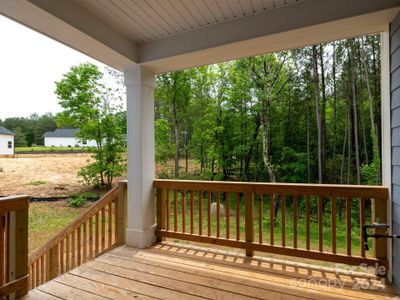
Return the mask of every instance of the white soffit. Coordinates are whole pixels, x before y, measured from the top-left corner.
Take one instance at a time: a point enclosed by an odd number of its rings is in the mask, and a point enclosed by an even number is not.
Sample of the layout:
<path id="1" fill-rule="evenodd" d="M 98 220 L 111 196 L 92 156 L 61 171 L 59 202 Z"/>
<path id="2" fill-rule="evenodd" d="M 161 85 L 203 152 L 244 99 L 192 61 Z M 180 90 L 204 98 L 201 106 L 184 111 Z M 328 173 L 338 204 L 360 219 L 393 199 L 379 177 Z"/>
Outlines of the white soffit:
<path id="1" fill-rule="evenodd" d="M 264 12 L 269 10 L 276 9 L 292 5 L 306 0 L 74 0 L 79 4 L 111 26 L 132 40 L 137 43 L 147 42 L 202 28 L 216 24 L 234 20 Z"/>

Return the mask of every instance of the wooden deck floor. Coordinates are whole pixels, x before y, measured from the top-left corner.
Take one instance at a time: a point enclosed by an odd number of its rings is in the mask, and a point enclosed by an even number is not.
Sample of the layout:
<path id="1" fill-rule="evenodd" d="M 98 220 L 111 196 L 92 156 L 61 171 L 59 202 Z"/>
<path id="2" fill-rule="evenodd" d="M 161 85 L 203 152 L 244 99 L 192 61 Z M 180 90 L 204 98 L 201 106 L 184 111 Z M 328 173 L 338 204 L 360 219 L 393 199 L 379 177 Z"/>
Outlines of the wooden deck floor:
<path id="1" fill-rule="evenodd" d="M 30 291 L 24 300 L 41 299 L 177 299 L 336 299 L 399 299 L 391 287 L 385 286 L 370 276 L 361 276 L 354 274 L 340 274 L 330 269 L 279 261 L 272 259 L 252 259 L 222 251 L 165 243 L 157 244 L 149 249 L 141 250 L 123 246 L 115 249 L 98 257 L 94 260 Z M 369 290 L 353 289 L 358 284 L 362 287 L 370 287 Z"/>

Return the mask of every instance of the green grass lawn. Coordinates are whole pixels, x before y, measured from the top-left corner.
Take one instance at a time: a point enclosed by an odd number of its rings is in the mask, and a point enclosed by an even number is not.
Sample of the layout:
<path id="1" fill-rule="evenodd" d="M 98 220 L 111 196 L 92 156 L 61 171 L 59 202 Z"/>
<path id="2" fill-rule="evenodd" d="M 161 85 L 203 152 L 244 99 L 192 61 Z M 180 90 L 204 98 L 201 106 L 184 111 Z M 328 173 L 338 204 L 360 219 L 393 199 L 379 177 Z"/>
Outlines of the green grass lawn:
<path id="1" fill-rule="evenodd" d="M 47 151 L 81 151 L 85 150 L 85 148 L 73 147 L 48 147 L 40 146 L 36 146 L 34 147 L 16 147 L 15 149 L 15 153 L 24 152 Z"/>

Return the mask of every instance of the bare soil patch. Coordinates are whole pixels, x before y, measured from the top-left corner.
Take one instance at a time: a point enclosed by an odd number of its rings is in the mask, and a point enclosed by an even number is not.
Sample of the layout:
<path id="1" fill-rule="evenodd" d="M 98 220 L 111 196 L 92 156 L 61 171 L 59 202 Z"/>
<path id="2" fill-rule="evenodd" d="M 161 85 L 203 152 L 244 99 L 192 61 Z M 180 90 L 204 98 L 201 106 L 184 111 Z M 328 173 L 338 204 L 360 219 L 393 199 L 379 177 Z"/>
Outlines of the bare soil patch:
<path id="1" fill-rule="evenodd" d="M 89 153 L 74 153 L 72 154 L 20 154 L 13 158 L 0 158 L 0 196 L 20 194 L 26 194 L 36 197 L 54 197 L 68 195 L 89 189 L 89 187 L 84 186 L 77 174 L 80 168 L 86 165 L 91 161 L 91 157 Z"/>

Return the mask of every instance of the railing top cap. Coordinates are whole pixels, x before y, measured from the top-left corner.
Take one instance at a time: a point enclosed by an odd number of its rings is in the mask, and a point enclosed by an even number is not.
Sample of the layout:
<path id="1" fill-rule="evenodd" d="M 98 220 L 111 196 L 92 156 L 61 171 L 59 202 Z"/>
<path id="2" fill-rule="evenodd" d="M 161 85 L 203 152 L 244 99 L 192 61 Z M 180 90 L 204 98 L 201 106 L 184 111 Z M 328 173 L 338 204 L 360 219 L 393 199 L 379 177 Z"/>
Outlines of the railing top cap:
<path id="1" fill-rule="evenodd" d="M 30 196 L 28 195 L 12 195 L 10 196 L 0 197 L 0 201 L 4 202 L 7 201 L 25 200 L 29 200 L 30 198 Z"/>

